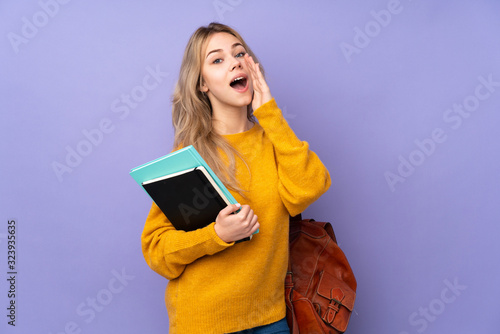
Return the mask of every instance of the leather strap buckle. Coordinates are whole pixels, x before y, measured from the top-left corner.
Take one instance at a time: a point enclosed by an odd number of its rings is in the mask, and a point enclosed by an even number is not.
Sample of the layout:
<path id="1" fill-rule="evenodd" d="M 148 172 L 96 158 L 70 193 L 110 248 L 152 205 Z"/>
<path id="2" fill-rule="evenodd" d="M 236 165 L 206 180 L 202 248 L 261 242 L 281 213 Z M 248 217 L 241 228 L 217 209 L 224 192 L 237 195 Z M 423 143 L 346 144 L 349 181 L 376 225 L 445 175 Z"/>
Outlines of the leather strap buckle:
<path id="1" fill-rule="evenodd" d="M 322 319 L 327 323 L 331 325 L 334 321 L 335 317 L 339 311 L 339 309 L 342 304 L 342 299 L 345 297 L 341 291 L 336 291 L 338 289 L 332 289 L 331 293 L 330 302 L 324 315 Z M 337 297 L 341 297 L 341 300 L 338 299 L 333 297 L 334 294 Z M 337 294 L 333 293 L 337 292 Z"/>

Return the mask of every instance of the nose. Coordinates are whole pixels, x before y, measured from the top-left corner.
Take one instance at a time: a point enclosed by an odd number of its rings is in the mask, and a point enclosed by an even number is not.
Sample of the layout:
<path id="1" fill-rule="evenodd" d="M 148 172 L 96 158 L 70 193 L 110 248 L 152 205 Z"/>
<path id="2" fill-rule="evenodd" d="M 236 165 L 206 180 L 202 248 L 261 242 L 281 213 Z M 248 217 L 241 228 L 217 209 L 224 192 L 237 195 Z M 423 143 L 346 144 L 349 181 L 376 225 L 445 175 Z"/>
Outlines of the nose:
<path id="1" fill-rule="evenodd" d="M 236 69 L 241 69 L 243 68 L 242 61 L 238 58 L 234 57 L 233 60 L 233 64 L 232 62 L 230 69 L 231 67 L 231 71 L 235 70 Z"/>

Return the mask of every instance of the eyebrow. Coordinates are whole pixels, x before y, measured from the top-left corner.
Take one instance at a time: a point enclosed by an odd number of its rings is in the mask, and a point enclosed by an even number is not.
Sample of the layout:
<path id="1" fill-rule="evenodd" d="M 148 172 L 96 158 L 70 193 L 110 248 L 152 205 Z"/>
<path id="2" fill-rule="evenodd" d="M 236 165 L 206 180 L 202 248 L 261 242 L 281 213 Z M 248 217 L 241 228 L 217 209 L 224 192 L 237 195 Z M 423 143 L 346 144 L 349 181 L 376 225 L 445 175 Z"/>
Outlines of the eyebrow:
<path id="1" fill-rule="evenodd" d="M 208 53 L 206 58 L 208 58 L 208 57 L 210 54 L 218 52 L 223 51 L 222 49 L 217 49 L 213 50 Z M 232 45 L 232 49 L 233 49 L 238 46 L 240 46 L 245 47 L 239 42 L 237 42 Z"/>

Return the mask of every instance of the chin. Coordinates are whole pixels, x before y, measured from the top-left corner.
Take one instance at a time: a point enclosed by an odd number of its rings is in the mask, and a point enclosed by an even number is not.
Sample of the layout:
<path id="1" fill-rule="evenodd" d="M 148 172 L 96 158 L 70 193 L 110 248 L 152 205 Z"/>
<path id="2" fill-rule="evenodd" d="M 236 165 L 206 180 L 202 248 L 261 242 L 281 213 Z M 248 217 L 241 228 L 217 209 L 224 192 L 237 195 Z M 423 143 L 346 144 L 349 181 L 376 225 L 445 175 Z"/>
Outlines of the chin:
<path id="1" fill-rule="evenodd" d="M 253 100 L 253 96 L 250 96 L 250 97 L 244 100 L 244 105 L 247 106 L 251 105 L 251 104 Z"/>
<path id="2" fill-rule="evenodd" d="M 246 107 L 252 103 L 253 99 L 253 95 L 251 94 L 244 96 L 240 96 L 234 103 L 233 105 L 236 107 Z"/>
<path id="3" fill-rule="evenodd" d="M 246 105 L 250 105 L 252 103 L 253 99 L 253 90 L 249 90 L 245 96 L 244 95 L 244 100 L 246 104 Z"/>

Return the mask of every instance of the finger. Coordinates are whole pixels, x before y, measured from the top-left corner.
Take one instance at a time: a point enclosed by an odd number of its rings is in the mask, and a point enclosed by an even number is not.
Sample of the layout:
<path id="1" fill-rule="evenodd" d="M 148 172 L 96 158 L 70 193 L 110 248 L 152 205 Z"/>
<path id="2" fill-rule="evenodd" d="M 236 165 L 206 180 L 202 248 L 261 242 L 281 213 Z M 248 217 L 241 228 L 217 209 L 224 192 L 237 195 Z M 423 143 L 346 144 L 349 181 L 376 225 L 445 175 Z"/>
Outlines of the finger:
<path id="1" fill-rule="evenodd" d="M 265 80 L 263 74 L 261 70 L 260 65 L 259 63 L 256 63 L 256 68 L 257 76 L 259 83 L 259 84 L 263 85 L 265 84 Z"/>
<path id="2" fill-rule="evenodd" d="M 248 56 L 247 60 L 251 71 L 253 74 L 257 76 L 260 71 L 258 65 L 259 64 L 256 64 L 251 56 Z"/>
<path id="3" fill-rule="evenodd" d="M 249 62 L 253 75 L 257 78 L 260 71 L 259 72 L 258 66 L 254 61 L 252 57 L 249 57 Z"/>
<path id="4" fill-rule="evenodd" d="M 260 69 L 260 68 L 259 64 L 254 62 L 254 68 L 257 74 L 261 74 Z"/>
<path id="5" fill-rule="evenodd" d="M 251 58 L 247 53 L 244 58 L 247 65 L 251 72 L 253 69 L 253 61 L 252 63 Z"/>
<path id="6" fill-rule="evenodd" d="M 257 82 L 258 87 L 261 88 L 262 88 L 264 79 L 261 71 L 260 70 L 259 64 L 254 64 L 253 71 L 254 75 L 253 79 L 256 84 Z"/>
<path id="7" fill-rule="evenodd" d="M 259 65 L 257 62 L 256 64 L 252 57 L 250 57 L 251 64 L 254 72 L 257 74 L 260 72 Z"/>
<path id="8" fill-rule="evenodd" d="M 249 64 L 253 65 L 254 62 L 252 57 L 247 53 L 245 58 L 248 62 Z"/>
<path id="9" fill-rule="evenodd" d="M 241 206 L 241 204 L 237 203 L 238 204 L 233 204 L 229 205 L 225 208 L 221 210 L 219 214 L 223 216 L 228 216 L 233 213 L 237 211 Z"/>
<path id="10" fill-rule="evenodd" d="M 257 78 L 257 73 L 256 73 L 253 61 L 251 57 L 247 57 L 249 58 L 246 58 L 247 63 L 247 67 L 249 68 L 250 75 L 253 81 L 255 81 L 259 78 Z"/>
<path id="11" fill-rule="evenodd" d="M 244 216 L 242 216 L 242 221 L 246 222 L 246 223 L 250 224 L 251 220 L 251 219 L 254 215 L 254 213 L 252 209 L 248 205 L 248 210 L 246 211 Z"/>
<path id="12" fill-rule="evenodd" d="M 251 227 L 253 219 L 253 218 L 255 215 L 253 210 L 251 208 L 246 218 L 246 220 Z"/>
<path id="13" fill-rule="evenodd" d="M 258 223 L 257 221 L 256 223 L 252 228 L 250 232 L 250 235 L 256 232 L 260 227 L 259 221 Z"/>
<path id="14" fill-rule="evenodd" d="M 253 226 L 258 223 L 258 219 L 257 215 L 254 215 L 252 218 L 251 222 L 251 226 Z"/>
<path id="15" fill-rule="evenodd" d="M 240 211 L 239 211 L 235 214 L 237 215 L 239 219 L 244 220 L 248 215 L 249 209 L 250 211 L 250 206 L 246 205 L 242 205 Z"/>
<path id="16" fill-rule="evenodd" d="M 253 228 L 257 221 L 258 220 L 254 218 L 256 217 L 253 213 L 253 211 L 251 211 L 245 220 L 241 221 L 241 225 L 245 233 L 249 233 Z"/>

